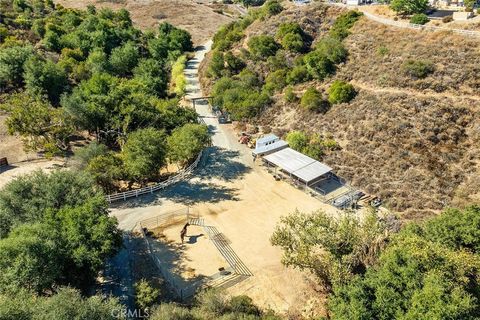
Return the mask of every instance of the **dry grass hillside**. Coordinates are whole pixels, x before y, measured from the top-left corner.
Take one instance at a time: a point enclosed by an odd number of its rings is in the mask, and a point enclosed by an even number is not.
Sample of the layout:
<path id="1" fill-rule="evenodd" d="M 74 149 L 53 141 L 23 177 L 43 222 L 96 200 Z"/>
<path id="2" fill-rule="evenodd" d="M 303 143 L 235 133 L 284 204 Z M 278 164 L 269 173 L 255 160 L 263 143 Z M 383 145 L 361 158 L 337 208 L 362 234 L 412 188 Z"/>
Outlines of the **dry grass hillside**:
<path id="1" fill-rule="evenodd" d="M 238 11 L 233 6 L 229 7 L 220 5 L 202 3 L 189 0 L 177 0 L 173 1 L 165 0 L 84 0 L 80 1 L 72 0 L 56 0 L 54 1 L 66 7 L 83 9 L 90 5 L 94 5 L 100 8 L 105 7 L 116 10 L 124 8 L 130 11 L 132 19 L 137 27 L 144 29 L 152 28 L 163 22 L 168 22 L 191 33 L 194 44 L 199 45 L 210 39 L 219 27 L 233 20 L 232 17 L 238 15 Z"/>
<path id="2" fill-rule="evenodd" d="M 349 52 L 347 61 L 340 65 L 335 75 L 322 82 L 314 81 L 296 85 L 294 89 L 299 97 L 308 87 L 315 87 L 324 93 L 334 79 L 346 80 L 354 85 L 359 94 L 351 102 L 334 105 L 324 113 L 314 113 L 301 110 L 298 102 L 287 103 L 282 93 L 276 93 L 273 104 L 255 120 L 257 124 L 270 127 L 273 131 L 282 135 L 294 129 L 331 134 L 341 146 L 341 150 L 327 153 L 322 160 L 353 185 L 385 199 L 391 209 L 401 213 L 405 219 L 417 219 L 436 212 L 443 207 L 451 205 L 459 206 L 480 201 L 480 68 L 477 59 L 480 48 L 480 41 L 449 34 L 396 29 L 372 22 L 364 18 L 357 22 L 344 42 Z M 280 22 L 295 21 L 316 40 L 324 34 L 342 9 L 325 7 L 314 4 L 306 7 L 292 7 L 278 15 L 263 21 L 257 21 L 245 30 L 247 37 L 237 47 L 245 47 L 249 34 L 274 34 Z M 423 79 L 416 80 L 403 72 L 402 65 L 409 59 L 428 61 L 434 65 L 434 72 Z M 267 72 L 263 62 L 249 62 L 249 66 L 265 77 Z"/>

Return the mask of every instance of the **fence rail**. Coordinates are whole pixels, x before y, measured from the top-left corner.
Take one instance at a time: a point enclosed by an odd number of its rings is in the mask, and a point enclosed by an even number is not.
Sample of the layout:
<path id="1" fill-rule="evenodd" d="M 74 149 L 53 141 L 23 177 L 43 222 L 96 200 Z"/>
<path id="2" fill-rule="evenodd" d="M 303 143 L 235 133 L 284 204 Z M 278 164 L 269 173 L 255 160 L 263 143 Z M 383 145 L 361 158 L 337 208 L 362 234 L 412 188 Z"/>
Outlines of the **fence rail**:
<path id="1" fill-rule="evenodd" d="M 121 200 L 124 200 L 146 194 L 152 194 L 157 191 L 161 190 L 182 180 L 189 176 L 197 166 L 203 154 L 203 151 L 201 151 L 193 163 L 188 167 L 182 170 L 174 176 L 162 182 L 155 185 L 146 187 L 139 189 L 108 195 L 106 197 L 107 201 L 110 203 Z"/>
<path id="2" fill-rule="evenodd" d="M 383 24 L 392 26 L 396 27 L 414 29 L 416 30 L 435 31 L 452 32 L 457 34 L 466 35 L 471 37 L 475 37 L 480 38 L 480 33 L 479 31 L 449 28 L 433 26 L 428 26 L 416 24 L 400 22 L 401 21 L 395 21 L 390 19 L 382 18 L 367 12 L 362 13 L 369 19 Z"/>
<path id="3" fill-rule="evenodd" d="M 433 26 L 428 26 L 392 20 L 392 19 L 383 18 L 365 11 L 363 10 L 359 10 L 370 20 L 375 21 L 387 25 L 402 28 L 409 29 L 429 31 L 433 31 L 450 32 L 462 35 L 476 38 L 480 38 L 480 31 L 459 29 L 450 28 Z M 330 5 L 347 8 L 355 8 L 360 9 L 362 6 L 349 6 L 345 4 L 331 1 L 325 2 Z"/>
<path id="4" fill-rule="evenodd" d="M 153 259 L 154 263 L 164 279 L 168 286 L 177 297 L 178 298 L 183 301 L 193 296 L 197 290 L 205 285 L 205 283 L 203 280 L 199 280 L 187 286 L 182 287 L 182 286 L 178 284 L 173 275 L 164 269 L 158 255 L 156 255 L 150 240 L 143 227 L 141 227 L 141 234 L 145 241 L 150 257 Z"/>

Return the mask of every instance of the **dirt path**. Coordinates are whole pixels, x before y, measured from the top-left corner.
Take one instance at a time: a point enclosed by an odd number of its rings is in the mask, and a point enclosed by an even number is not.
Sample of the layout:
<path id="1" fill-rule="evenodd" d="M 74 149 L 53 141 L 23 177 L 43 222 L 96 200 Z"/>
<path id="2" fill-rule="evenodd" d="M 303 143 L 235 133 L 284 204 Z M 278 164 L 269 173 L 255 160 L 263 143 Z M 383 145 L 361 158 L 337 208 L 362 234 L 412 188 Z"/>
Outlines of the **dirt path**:
<path id="1" fill-rule="evenodd" d="M 231 247 L 254 275 L 227 290 L 232 294 L 247 294 L 263 307 L 282 312 L 289 310 L 302 310 L 307 304 L 322 309 L 322 303 L 318 301 L 318 295 L 312 290 L 305 273 L 284 267 L 280 262 L 282 253 L 278 248 L 271 246 L 269 239 L 280 217 L 297 209 L 307 212 L 320 209 L 335 215 L 336 209 L 323 203 L 286 183 L 277 181 L 261 167 L 253 162 L 251 150 L 237 142 L 237 138 L 230 125 L 220 125 L 206 102 L 196 104 L 196 110 L 208 126 L 212 136 L 213 145 L 208 151 L 208 155 L 190 180 L 176 184 L 162 193 L 116 204 L 111 213 L 118 218 L 120 227 L 128 230 L 134 227 L 138 222 L 184 206 L 190 206 L 192 212 L 199 213 L 208 225 L 214 226 L 229 240 Z M 195 58 L 189 61 L 186 69 L 188 98 L 198 97 L 202 95 L 198 80 L 198 67 L 205 54 L 210 49 L 211 41 L 197 50 Z M 209 263 L 200 250 L 187 252 L 191 261 L 198 261 L 201 265 Z"/>
<path id="2" fill-rule="evenodd" d="M 366 83 L 353 80 L 349 82 L 356 87 L 360 89 L 377 93 L 400 94 L 418 97 L 419 98 L 425 98 L 448 99 L 460 101 L 467 100 L 480 101 L 480 96 L 459 94 L 461 95 L 454 95 L 450 93 L 440 93 L 429 91 L 419 91 L 412 89 L 405 89 L 393 87 L 376 87 Z"/>

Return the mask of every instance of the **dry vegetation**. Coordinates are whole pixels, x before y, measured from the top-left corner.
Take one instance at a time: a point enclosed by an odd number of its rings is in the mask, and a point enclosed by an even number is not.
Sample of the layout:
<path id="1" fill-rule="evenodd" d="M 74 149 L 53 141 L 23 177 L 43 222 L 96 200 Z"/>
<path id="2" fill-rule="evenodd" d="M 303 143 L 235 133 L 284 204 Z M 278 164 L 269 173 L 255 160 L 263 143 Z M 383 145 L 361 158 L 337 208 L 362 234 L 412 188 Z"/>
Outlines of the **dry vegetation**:
<path id="1" fill-rule="evenodd" d="M 385 199 L 391 209 L 400 212 L 405 219 L 418 219 L 434 213 L 448 205 L 462 205 L 480 200 L 479 178 L 480 174 L 480 123 L 479 108 L 480 68 L 477 61 L 479 41 L 451 34 L 422 32 L 390 28 L 363 18 L 353 27 L 351 35 L 344 41 L 349 53 L 347 62 L 339 66 L 336 75 L 322 83 L 314 81 L 295 86 L 294 90 L 299 97 L 306 88 L 314 86 L 324 92 L 333 80 L 340 79 L 351 82 L 359 92 L 356 98 L 348 104 L 333 105 L 326 113 L 314 114 L 300 110 L 297 102 L 287 104 L 282 94 L 277 94 L 271 107 L 264 111 L 257 122 L 282 135 L 293 129 L 299 129 L 331 134 L 341 145 L 341 150 L 325 154 L 323 161 L 332 166 L 339 175 L 347 179 L 353 185 Z M 285 21 L 297 21 L 305 31 L 317 39 L 328 27 L 341 9 L 335 8 L 324 9 L 320 6 L 313 5 L 306 8 L 291 8 L 268 20 L 255 22 L 246 30 L 246 34 L 274 33 L 279 23 Z M 435 71 L 424 79 L 414 79 L 402 72 L 402 65 L 409 59 L 429 61 L 434 65 Z M 265 77 L 266 69 L 262 62 L 253 64 L 249 61 L 250 66 Z M 209 81 L 203 81 L 208 90 Z"/>
<path id="2" fill-rule="evenodd" d="M 106 7 L 116 9 L 125 8 L 130 11 L 132 19 L 137 27 L 144 29 L 152 28 L 163 22 L 168 22 L 176 26 L 184 29 L 192 34 L 192 39 L 195 45 L 203 44 L 206 40 L 210 39 L 218 28 L 222 25 L 232 21 L 231 14 L 239 14 L 235 9 L 227 9 L 223 6 L 210 5 L 198 3 L 190 0 L 177 0 L 173 1 L 165 0 L 84 0 L 80 1 L 72 0 L 55 0 L 55 3 L 59 3 L 66 7 L 79 8 L 84 8 L 89 5 L 94 5 L 98 7 Z"/>

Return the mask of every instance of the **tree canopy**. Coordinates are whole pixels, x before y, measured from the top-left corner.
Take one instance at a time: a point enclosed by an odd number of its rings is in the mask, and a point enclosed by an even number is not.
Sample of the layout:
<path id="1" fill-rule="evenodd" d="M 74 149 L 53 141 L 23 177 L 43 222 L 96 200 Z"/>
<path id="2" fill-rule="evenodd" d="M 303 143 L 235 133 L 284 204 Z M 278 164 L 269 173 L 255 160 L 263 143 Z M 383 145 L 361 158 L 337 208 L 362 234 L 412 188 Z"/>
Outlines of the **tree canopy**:
<path id="1" fill-rule="evenodd" d="M 359 276 L 350 282 L 339 285 L 334 288 L 329 304 L 333 319 L 477 319 L 480 310 L 479 291 L 480 257 L 476 251 L 473 238 L 478 232 L 478 219 L 480 208 L 472 207 L 464 210 L 449 210 L 424 224 L 411 224 L 393 237 L 391 242 L 380 255 L 378 264 L 368 269 L 364 276 Z"/>

